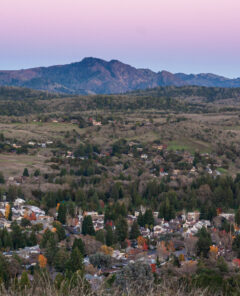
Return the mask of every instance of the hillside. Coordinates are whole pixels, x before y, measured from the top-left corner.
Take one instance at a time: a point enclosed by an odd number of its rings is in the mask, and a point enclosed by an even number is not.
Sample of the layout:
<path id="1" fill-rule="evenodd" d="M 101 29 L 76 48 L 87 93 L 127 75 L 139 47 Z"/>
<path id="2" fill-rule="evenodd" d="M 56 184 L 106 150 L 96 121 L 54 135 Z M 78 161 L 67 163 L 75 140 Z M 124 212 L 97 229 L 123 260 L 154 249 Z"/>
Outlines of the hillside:
<path id="1" fill-rule="evenodd" d="M 70 64 L 47 67 L 42 67 L 23 70 L 9 71 L 0 71 L 0 85 L 5 86 L 14 86 L 25 87 L 40 90 L 46 90 L 52 92 L 58 92 L 70 94 L 102 94 L 121 93 L 141 89 L 152 88 L 160 86 L 177 86 L 192 85 L 212 87 L 240 87 L 240 78 L 236 79 L 230 79 L 212 74 L 187 75 L 182 73 L 175 74 L 165 71 L 156 73 L 148 69 L 137 69 L 131 66 L 116 60 L 112 60 L 109 62 L 95 58 L 86 58 L 79 62 Z"/>

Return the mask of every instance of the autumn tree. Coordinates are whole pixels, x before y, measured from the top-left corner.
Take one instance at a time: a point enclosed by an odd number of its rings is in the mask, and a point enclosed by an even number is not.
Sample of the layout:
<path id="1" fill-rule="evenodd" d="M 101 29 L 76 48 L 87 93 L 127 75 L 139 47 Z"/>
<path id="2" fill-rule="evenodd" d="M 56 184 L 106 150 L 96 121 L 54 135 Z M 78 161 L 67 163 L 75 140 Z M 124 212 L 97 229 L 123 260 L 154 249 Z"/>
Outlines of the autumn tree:
<path id="1" fill-rule="evenodd" d="M 5 217 L 8 221 L 9 219 L 11 208 L 10 204 L 8 204 L 10 203 L 6 204 L 5 211 Z"/>
<path id="2" fill-rule="evenodd" d="M 44 255 L 40 254 L 38 257 L 38 260 L 40 268 L 45 268 L 47 264 L 47 259 Z"/>
<path id="3" fill-rule="evenodd" d="M 101 247 L 100 251 L 106 255 L 108 255 L 112 256 L 114 250 L 112 250 L 114 249 L 105 245 L 101 246 Z"/>

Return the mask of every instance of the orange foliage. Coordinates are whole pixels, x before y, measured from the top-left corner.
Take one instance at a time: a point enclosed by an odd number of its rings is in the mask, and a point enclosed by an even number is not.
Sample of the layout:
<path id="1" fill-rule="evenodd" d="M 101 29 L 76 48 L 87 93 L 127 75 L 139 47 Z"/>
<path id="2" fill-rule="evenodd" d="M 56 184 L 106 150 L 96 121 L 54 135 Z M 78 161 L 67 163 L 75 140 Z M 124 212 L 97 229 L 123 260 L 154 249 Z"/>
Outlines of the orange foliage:
<path id="1" fill-rule="evenodd" d="M 214 245 L 210 246 L 210 254 L 215 257 L 217 256 L 218 252 L 218 247 Z"/>
<path id="2" fill-rule="evenodd" d="M 113 253 L 113 248 L 109 247 L 105 245 L 102 245 L 100 250 L 102 250 L 100 251 L 107 255 L 110 255 L 110 257 Z"/>
<path id="3" fill-rule="evenodd" d="M 58 211 L 60 206 L 60 203 L 57 203 L 56 211 Z"/>
<path id="4" fill-rule="evenodd" d="M 178 258 L 180 262 L 186 261 L 185 260 L 185 258 L 184 254 L 180 254 Z"/>
<path id="5" fill-rule="evenodd" d="M 146 239 L 144 237 L 140 236 L 137 238 L 138 245 L 143 247 L 146 242 Z"/>
<path id="6" fill-rule="evenodd" d="M 24 213 L 24 218 L 28 220 L 30 219 L 28 213 L 28 211 L 26 209 Z"/>
<path id="7" fill-rule="evenodd" d="M 30 215 L 30 220 L 32 221 L 36 221 L 37 219 L 36 220 L 36 215 L 33 211 Z"/>
<path id="8" fill-rule="evenodd" d="M 9 218 L 10 210 L 11 208 L 9 204 L 6 204 L 5 211 L 5 218 L 8 219 Z"/>
<path id="9" fill-rule="evenodd" d="M 40 268 L 45 268 L 47 264 L 47 259 L 44 255 L 40 254 L 38 258 L 38 260 Z"/>

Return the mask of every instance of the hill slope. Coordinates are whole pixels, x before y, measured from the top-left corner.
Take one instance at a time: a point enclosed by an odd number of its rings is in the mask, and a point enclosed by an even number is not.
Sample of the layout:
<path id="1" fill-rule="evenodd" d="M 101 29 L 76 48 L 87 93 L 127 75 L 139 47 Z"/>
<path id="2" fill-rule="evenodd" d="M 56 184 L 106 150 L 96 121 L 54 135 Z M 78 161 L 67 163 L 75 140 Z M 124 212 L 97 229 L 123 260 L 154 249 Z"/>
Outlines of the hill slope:
<path id="1" fill-rule="evenodd" d="M 231 79 L 211 74 L 188 75 L 181 73 L 175 74 L 165 71 L 156 73 L 148 69 L 137 69 L 129 65 L 120 62 L 116 60 L 112 60 L 109 62 L 99 59 L 93 58 L 85 58 L 80 62 L 64 65 L 28 69 L 24 70 L 8 71 L 0 71 L 0 85 L 26 87 L 39 90 L 45 90 L 53 92 L 60 92 L 70 94 L 100 94 L 121 93 L 141 89 L 151 88 L 159 86 L 179 86 L 190 85 L 220 87 L 240 87 L 240 78 L 236 79 Z"/>

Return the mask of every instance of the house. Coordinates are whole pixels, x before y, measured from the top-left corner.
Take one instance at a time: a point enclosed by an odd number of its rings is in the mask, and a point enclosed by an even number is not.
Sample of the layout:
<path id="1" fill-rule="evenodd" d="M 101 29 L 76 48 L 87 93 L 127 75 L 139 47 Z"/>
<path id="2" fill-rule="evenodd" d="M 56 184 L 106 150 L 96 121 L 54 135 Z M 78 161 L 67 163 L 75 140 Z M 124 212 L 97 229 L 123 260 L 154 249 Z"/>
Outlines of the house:
<path id="1" fill-rule="evenodd" d="M 188 212 L 187 215 L 187 220 L 190 221 L 195 221 L 199 220 L 200 214 L 200 212 L 196 211 L 194 212 Z"/>

